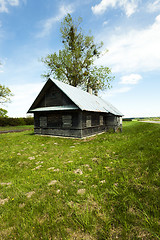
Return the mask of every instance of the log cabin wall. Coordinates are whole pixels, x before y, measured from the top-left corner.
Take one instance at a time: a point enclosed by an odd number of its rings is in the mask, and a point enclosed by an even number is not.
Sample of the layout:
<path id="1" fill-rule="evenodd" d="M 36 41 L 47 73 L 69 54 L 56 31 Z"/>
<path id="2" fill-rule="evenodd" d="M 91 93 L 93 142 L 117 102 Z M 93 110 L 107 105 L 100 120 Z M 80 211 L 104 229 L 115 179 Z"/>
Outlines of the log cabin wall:
<path id="1" fill-rule="evenodd" d="M 111 114 L 102 113 L 96 112 L 89 112 L 85 111 L 83 112 L 79 110 L 74 110 L 76 111 L 69 111 L 43 112 L 35 113 L 34 117 L 35 123 L 35 134 L 50 135 L 81 138 L 99 133 L 109 131 L 107 130 L 112 129 L 115 131 L 119 128 L 121 129 L 122 125 L 120 121 L 120 117 L 115 116 Z"/>
<path id="2" fill-rule="evenodd" d="M 84 111 L 82 114 L 82 136 L 84 137 L 92 135 L 103 132 L 105 132 L 105 113 L 94 112 L 90 112 Z"/>
<path id="3" fill-rule="evenodd" d="M 106 115 L 106 124 L 105 122 L 106 127 L 106 131 L 110 130 L 108 129 L 114 129 L 112 130 L 117 131 L 119 128 L 121 132 L 122 130 L 122 117 L 118 116 L 116 116 L 112 114 L 111 115 L 110 113 Z"/>
<path id="4" fill-rule="evenodd" d="M 81 130 L 81 120 L 82 116 L 81 111 L 57 111 L 55 112 L 43 112 L 35 113 L 34 116 L 35 126 L 34 130 L 36 134 L 49 135 L 61 136 L 70 137 L 75 137 L 80 138 L 82 137 Z"/>
<path id="5" fill-rule="evenodd" d="M 122 118 L 109 113 L 91 112 L 83 112 L 82 117 L 82 133 L 83 137 L 87 136 L 92 135 L 103 132 L 107 132 L 108 130 L 113 129 L 113 131 L 117 131 L 119 128 L 122 132 Z"/>

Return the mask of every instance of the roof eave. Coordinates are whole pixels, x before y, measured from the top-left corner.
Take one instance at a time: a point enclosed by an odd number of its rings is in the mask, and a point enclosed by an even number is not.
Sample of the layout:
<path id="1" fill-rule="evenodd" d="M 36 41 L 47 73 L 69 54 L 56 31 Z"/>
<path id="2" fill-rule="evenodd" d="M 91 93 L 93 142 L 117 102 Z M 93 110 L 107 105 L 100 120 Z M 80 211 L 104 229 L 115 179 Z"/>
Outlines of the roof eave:
<path id="1" fill-rule="evenodd" d="M 33 109 L 28 112 L 30 113 L 39 112 L 54 111 L 59 111 L 74 110 L 78 110 L 79 108 L 75 106 L 69 105 L 65 105 L 67 106 L 62 106 L 48 107 L 42 107 Z"/>

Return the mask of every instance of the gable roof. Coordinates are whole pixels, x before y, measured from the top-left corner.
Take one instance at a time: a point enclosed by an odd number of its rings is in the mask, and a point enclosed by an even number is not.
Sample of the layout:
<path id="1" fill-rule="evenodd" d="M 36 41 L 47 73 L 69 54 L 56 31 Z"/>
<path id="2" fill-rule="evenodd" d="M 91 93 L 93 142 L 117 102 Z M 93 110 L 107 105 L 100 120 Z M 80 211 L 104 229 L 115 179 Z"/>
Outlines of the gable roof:
<path id="1" fill-rule="evenodd" d="M 53 79 L 50 78 L 47 82 L 43 88 L 41 92 L 42 93 L 49 80 L 50 80 L 66 95 L 70 98 L 77 107 L 83 111 L 102 112 L 107 113 L 111 113 L 118 116 L 123 116 L 123 114 L 112 105 L 108 102 L 94 95 L 91 95 L 91 94 L 80 89 L 64 83 L 60 81 Z M 37 101 L 38 98 L 40 93 L 34 102 L 28 112 L 43 111 L 48 110 L 45 108 L 43 108 L 43 110 L 39 108 L 33 109 L 33 104 L 35 107 L 35 101 Z M 49 110 L 56 110 L 54 106 L 53 108 Z M 62 106 L 58 106 L 61 108 L 62 108 Z M 63 109 L 58 109 L 61 110 Z"/>

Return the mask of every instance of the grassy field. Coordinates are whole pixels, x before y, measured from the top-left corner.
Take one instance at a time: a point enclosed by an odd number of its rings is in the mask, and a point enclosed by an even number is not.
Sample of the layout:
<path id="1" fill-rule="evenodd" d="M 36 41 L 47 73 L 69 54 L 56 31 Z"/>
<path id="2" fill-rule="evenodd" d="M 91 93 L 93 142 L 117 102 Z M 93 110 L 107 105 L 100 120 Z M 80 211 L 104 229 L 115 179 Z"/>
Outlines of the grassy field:
<path id="1" fill-rule="evenodd" d="M 22 126 L 11 126 L 1 127 L 0 125 L 0 131 L 6 131 L 9 130 L 7 131 L 12 130 L 18 130 L 25 129 L 29 129 L 33 130 L 34 126 L 32 125 L 24 125 Z"/>
<path id="2" fill-rule="evenodd" d="M 69 239 L 86 240 L 125 239 L 160 239 L 160 125 L 135 122 L 124 122 L 123 133 L 107 133 L 81 140 L 47 137 L 34 135 L 32 131 L 16 133 L 9 133 L 0 135 L 0 239 L 4 240 L 8 239 L 27 240 L 31 239 L 36 240 Z"/>

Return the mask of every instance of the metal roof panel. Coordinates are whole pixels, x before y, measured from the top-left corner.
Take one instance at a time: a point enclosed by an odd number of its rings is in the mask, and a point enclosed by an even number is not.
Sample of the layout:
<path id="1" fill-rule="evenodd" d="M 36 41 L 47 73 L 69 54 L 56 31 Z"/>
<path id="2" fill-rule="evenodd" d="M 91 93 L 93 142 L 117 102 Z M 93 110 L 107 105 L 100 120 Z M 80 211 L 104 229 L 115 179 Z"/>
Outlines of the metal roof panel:
<path id="1" fill-rule="evenodd" d="M 122 116 L 124 115 L 111 104 L 109 102 L 102 99 L 94 95 L 91 95 L 91 94 L 80 89 L 64 83 L 60 81 L 50 78 L 69 98 L 82 110 L 89 111 L 104 112 L 111 113 L 118 116 Z"/>

